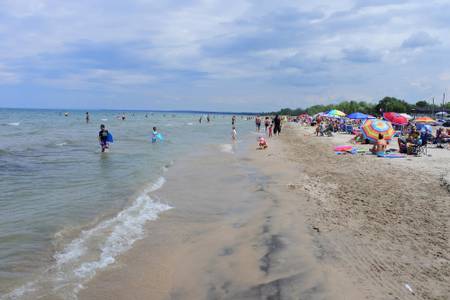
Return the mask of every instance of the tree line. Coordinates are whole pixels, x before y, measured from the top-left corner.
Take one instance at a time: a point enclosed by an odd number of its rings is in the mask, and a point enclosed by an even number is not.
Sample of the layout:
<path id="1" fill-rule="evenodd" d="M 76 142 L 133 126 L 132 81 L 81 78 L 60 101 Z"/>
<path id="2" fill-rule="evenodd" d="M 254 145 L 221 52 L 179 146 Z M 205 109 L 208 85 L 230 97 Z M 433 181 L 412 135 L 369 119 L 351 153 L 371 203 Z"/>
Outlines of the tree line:
<path id="1" fill-rule="evenodd" d="M 413 114 L 427 112 L 429 113 L 433 111 L 438 112 L 444 110 L 450 110 L 450 102 L 446 103 L 444 106 L 430 103 L 423 100 L 419 101 L 414 104 L 410 104 L 404 100 L 398 99 L 394 97 L 385 97 L 377 103 L 370 103 L 363 101 L 344 101 L 337 104 L 321 105 L 314 105 L 307 108 L 298 108 L 296 109 L 284 108 L 277 112 L 272 112 L 276 114 L 296 116 L 305 113 L 312 115 L 316 114 L 320 112 L 325 112 L 334 109 L 340 110 L 347 114 L 354 112 L 360 112 L 368 114 L 377 115 L 382 111 L 385 112 L 393 112 Z"/>

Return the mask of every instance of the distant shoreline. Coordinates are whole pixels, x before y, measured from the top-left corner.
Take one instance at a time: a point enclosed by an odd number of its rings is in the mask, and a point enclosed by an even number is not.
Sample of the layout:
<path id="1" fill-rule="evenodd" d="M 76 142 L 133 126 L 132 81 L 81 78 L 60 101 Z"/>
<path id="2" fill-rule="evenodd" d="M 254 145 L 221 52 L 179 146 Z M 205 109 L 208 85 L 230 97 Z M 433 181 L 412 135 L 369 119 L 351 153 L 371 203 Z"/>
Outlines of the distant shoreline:
<path id="1" fill-rule="evenodd" d="M 212 114 L 233 115 L 251 115 L 266 114 L 262 112 L 240 112 L 212 111 L 190 110 L 161 110 L 147 109 L 149 110 L 143 109 L 104 109 L 94 108 L 90 109 L 86 108 L 86 109 L 62 108 L 24 108 L 4 107 L 0 107 L 0 110 L 21 110 L 28 111 L 32 110 L 45 111 L 53 111 L 76 112 L 83 112 L 88 111 L 93 112 L 98 111 L 121 112 L 119 113 L 126 112 L 139 112 L 162 113 L 167 113 L 200 114 Z"/>

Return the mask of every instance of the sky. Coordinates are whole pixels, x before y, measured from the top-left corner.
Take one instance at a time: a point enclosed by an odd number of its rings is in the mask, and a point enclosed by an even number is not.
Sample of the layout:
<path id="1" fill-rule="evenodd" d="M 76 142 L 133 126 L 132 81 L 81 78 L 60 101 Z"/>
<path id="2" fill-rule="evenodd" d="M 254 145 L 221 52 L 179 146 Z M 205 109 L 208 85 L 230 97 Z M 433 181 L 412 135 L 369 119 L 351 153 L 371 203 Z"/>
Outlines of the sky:
<path id="1" fill-rule="evenodd" d="M 269 111 L 287 107 L 293 108 L 351 100 L 375 102 L 385 96 L 393 96 L 412 102 L 434 98 L 438 101 L 450 85 L 450 29 L 450 1 L 434 0 L 342 0 L 338 1 L 322 0 L 254 0 L 176 0 L 156 1 L 80 0 L 76 1 L 44 0 L 0 0 L 0 107 L 140 109 L 177 109 L 231 111 Z"/>

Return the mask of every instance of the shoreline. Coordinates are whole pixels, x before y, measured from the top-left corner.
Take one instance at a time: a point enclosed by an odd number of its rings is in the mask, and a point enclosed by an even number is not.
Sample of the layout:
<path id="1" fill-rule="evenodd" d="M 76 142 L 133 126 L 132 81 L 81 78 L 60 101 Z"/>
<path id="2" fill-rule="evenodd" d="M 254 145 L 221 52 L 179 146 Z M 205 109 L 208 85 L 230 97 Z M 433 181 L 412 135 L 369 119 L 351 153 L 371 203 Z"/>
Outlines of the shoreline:
<path id="1" fill-rule="evenodd" d="M 98 274 L 79 295 L 79 299 L 120 299 L 125 297 L 136 299 L 257 299 L 265 298 L 288 299 L 303 296 L 309 299 L 428 299 L 444 299 L 448 289 L 444 284 L 450 275 L 448 268 L 448 226 L 445 221 L 449 211 L 448 193 L 433 177 L 420 187 L 418 196 L 409 192 L 405 196 L 398 189 L 403 183 L 390 174 L 388 180 L 377 184 L 394 186 L 383 198 L 373 193 L 378 190 L 369 181 L 356 193 L 355 179 L 365 173 L 358 168 L 375 169 L 376 175 L 393 169 L 411 183 L 414 178 L 399 165 L 385 160 L 377 164 L 372 157 L 338 157 L 331 151 L 330 140 L 315 138 L 304 129 L 284 128 L 283 136 L 269 140 L 269 150 L 256 152 L 251 145 L 248 152 L 237 155 L 228 154 L 221 160 L 214 156 L 191 158 L 169 170 L 167 185 L 156 193 L 161 200 L 167 200 L 176 208 L 161 215 L 160 219 L 146 226 L 147 236 L 119 258 L 116 265 Z M 419 200 L 430 191 L 435 191 L 436 197 L 431 204 Z M 405 287 L 405 283 L 412 289 L 413 293 Z"/>

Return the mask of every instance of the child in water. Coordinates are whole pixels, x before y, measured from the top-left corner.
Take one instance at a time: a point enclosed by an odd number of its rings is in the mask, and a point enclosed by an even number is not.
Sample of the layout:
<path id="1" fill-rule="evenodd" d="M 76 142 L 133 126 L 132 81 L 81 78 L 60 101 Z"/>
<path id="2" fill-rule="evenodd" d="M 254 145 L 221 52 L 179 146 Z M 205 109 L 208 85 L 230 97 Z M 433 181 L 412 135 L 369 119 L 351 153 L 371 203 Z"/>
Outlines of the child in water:
<path id="1" fill-rule="evenodd" d="M 157 128 L 155 127 L 153 127 L 152 138 L 152 143 L 156 143 L 159 133 L 157 132 Z"/>
<path id="2" fill-rule="evenodd" d="M 232 135 L 232 140 L 235 141 L 237 140 L 237 133 L 235 125 L 234 127 L 233 125 L 232 130 L 231 137 Z"/>
<path id="3" fill-rule="evenodd" d="M 105 125 L 101 124 L 98 139 L 99 137 L 99 142 L 101 147 L 101 151 L 102 153 L 106 151 L 106 149 L 109 149 L 108 138 L 108 130 L 105 129 Z"/>

